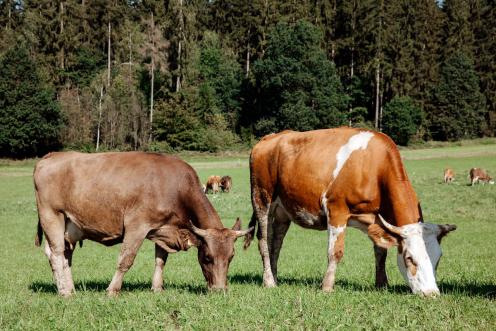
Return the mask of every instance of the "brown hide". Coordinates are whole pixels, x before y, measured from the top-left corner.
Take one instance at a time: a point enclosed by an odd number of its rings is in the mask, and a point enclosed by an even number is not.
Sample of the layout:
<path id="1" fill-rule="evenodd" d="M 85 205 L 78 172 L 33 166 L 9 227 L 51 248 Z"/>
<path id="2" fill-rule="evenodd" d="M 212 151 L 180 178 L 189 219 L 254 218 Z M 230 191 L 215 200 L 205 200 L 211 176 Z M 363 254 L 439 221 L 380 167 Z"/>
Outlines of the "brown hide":
<path id="1" fill-rule="evenodd" d="M 359 129 L 344 128 L 303 132 L 285 132 L 267 136 L 255 146 L 252 151 L 250 163 L 253 201 L 254 208 L 264 208 L 277 196 L 293 217 L 298 219 L 298 212 L 305 211 L 321 220 L 310 227 L 320 229 L 327 229 L 327 220 L 323 217 L 322 194 L 326 191 L 327 207 L 330 213 L 342 213 L 344 216 L 340 222 L 346 222 L 349 214 L 376 214 L 380 212 L 388 220 L 398 226 L 419 222 L 421 217 L 417 198 L 404 169 L 398 150 L 390 138 L 376 132 L 365 150 L 355 150 L 344 165 L 337 178 L 333 178 L 332 172 L 337 166 L 336 156 L 341 146 L 345 145 L 351 136 L 361 132 Z"/>
<path id="2" fill-rule="evenodd" d="M 470 179 L 472 185 L 477 183 L 480 182 L 490 182 L 493 180 L 484 169 L 480 168 L 472 168 L 469 173 Z"/>
<path id="3" fill-rule="evenodd" d="M 207 193 L 211 190 L 214 194 L 219 192 L 221 184 L 221 177 L 219 176 L 210 176 L 207 180 L 205 187 L 205 193 Z"/>
<path id="4" fill-rule="evenodd" d="M 223 176 L 220 181 L 220 185 L 222 189 L 223 192 L 228 192 L 231 190 L 232 186 L 232 178 L 229 176 Z"/>
<path id="5" fill-rule="evenodd" d="M 455 177 L 455 175 L 454 171 L 450 168 L 446 168 L 444 171 L 444 181 L 445 183 L 449 183 L 453 181 Z"/>
<path id="6" fill-rule="evenodd" d="M 56 259 L 68 249 L 64 242 L 68 243 L 72 253 L 74 241 L 88 239 L 107 245 L 123 242 L 118 268 L 121 273 L 117 278 L 122 280 L 122 275 L 132 264 L 135 255 L 143 239 L 147 238 L 153 241 L 166 252 L 158 255 L 184 250 L 192 246 L 199 246 L 199 256 L 208 251 L 214 261 L 227 266 L 217 273 L 216 268 L 211 268 L 216 275 L 205 274 L 209 288 L 226 288 L 227 267 L 233 254 L 234 241 L 243 232 L 224 228 L 219 216 L 205 195 L 201 192 L 201 185 L 196 173 L 189 165 L 178 158 L 159 154 L 135 152 L 119 153 L 102 153 L 88 154 L 68 152 L 66 153 L 51 153 L 37 163 L 34 173 L 34 178 L 39 218 L 39 226 L 47 236 L 49 247 L 51 265 L 57 265 L 52 259 Z M 59 273 L 53 268 L 59 292 L 64 295 L 71 295 L 63 283 L 68 279 L 61 279 L 68 273 Z M 209 229 L 209 238 L 195 235 L 191 230 L 190 221 L 199 229 Z M 120 290 L 119 281 L 113 280 L 108 292 Z M 41 242 L 41 231 L 38 231 L 37 245 Z"/>

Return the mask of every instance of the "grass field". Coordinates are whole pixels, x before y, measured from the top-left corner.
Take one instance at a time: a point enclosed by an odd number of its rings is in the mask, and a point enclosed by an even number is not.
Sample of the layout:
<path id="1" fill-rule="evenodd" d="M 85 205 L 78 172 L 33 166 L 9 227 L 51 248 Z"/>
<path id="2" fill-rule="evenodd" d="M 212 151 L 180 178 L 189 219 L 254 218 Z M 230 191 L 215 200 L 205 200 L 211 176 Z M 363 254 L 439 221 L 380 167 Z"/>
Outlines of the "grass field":
<path id="1" fill-rule="evenodd" d="M 107 298 L 105 291 L 115 270 L 119 246 L 109 248 L 87 241 L 74 253 L 73 272 L 77 294 L 68 300 L 57 296 L 47 259 L 40 248 L 33 246 L 37 220 L 31 175 L 34 161 L 0 161 L 0 329 L 44 330 L 119 329 L 201 329 L 277 329 L 425 329 L 432 330 L 459 329 L 496 330 L 496 185 L 468 187 L 467 171 L 474 166 L 487 168 L 491 174 L 496 175 L 496 145 L 484 145 L 402 151 L 410 178 L 421 200 L 425 219 L 435 223 L 455 223 L 459 228 L 442 241 L 444 254 L 438 270 L 438 284 L 443 295 L 434 299 L 425 299 L 411 294 L 396 267 L 396 251 L 390 250 L 387 268 L 391 286 L 385 290 L 375 290 L 374 285 L 374 262 L 372 246 L 368 238 L 356 230 L 347 230 L 345 257 L 337 269 L 337 282 L 334 293 L 325 294 L 320 291 L 320 283 L 326 268 L 326 233 L 302 229 L 292 224 L 282 249 L 279 265 L 279 288 L 265 290 L 261 285 L 262 268 L 256 241 L 244 252 L 240 240 L 236 245 L 236 254 L 229 271 L 230 288 L 227 294 L 209 293 L 196 258 L 196 249 L 171 255 L 165 267 L 165 291 L 157 295 L 149 291 L 154 264 L 153 244 L 147 241 L 139 252 L 133 267 L 126 275 L 122 292 L 117 298 Z M 190 158 L 202 181 L 212 174 L 232 175 L 234 184 L 232 194 L 208 195 L 227 226 L 231 226 L 238 215 L 246 228 L 251 212 L 247 156 Z M 442 171 L 447 166 L 453 167 L 458 176 L 452 185 L 442 184 Z"/>

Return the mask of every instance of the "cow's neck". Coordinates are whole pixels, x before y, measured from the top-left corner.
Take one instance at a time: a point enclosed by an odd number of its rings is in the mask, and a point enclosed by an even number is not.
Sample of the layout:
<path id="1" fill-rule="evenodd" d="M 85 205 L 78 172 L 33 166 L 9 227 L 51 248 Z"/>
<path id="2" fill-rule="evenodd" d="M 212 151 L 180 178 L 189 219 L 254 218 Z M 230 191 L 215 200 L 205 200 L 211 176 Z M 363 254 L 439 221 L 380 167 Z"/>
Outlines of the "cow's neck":
<path id="1" fill-rule="evenodd" d="M 383 204 L 381 207 L 386 210 L 381 211 L 391 222 L 395 222 L 397 226 L 402 226 L 422 221 L 422 218 L 420 214 L 419 205 L 417 198 L 412 186 L 405 173 L 405 177 L 399 176 L 391 172 L 386 181 L 385 189 L 387 194 L 387 199 L 383 200 Z"/>
<path id="2" fill-rule="evenodd" d="M 221 221 L 219 216 L 210 202 L 206 196 L 202 196 L 199 200 L 193 203 L 192 209 L 192 213 L 191 217 L 194 224 L 198 227 L 203 229 L 214 228 L 220 229 L 224 227 Z"/>

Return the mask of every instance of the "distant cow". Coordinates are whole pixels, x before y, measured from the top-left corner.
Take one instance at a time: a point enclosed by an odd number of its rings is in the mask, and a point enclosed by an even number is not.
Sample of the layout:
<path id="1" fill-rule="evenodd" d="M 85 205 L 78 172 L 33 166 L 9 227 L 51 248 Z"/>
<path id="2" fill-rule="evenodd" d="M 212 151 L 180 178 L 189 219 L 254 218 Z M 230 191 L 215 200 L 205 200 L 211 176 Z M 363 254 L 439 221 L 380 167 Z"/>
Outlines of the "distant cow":
<path id="1" fill-rule="evenodd" d="M 455 179 L 455 175 L 454 171 L 450 168 L 446 168 L 444 171 L 444 182 L 446 183 L 450 183 Z"/>
<path id="2" fill-rule="evenodd" d="M 385 262 L 388 247 L 398 246 L 398 268 L 414 293 L 429 295 L 440 294 L 435 279 L 435 271 L 441 256 L 440 239 L 449 232 L 454 230 L 457 226 L 424 223 L 419 202 L 405 170 L 397 147 L 388 136 L 372 131 L 348 128 L 338 128 L 303 132 L 286 131 L 264 137 L 252 150 L 250 158 L 250 171 L 253 214 L 249 226 L 258 224 L 257 237 L 263 264 L 263 284 L 267 287 L 276 286 L 278 257 L 285 236 L 291 223 L 295 223 L 305 228 L 327 231 L 327 270 L 322 283 L 322 290 L 333 291 L 337 265 L 344 255 L 344 240 L 347 227 L 355 227 L 366 233 L 374 243 L 376 263 L 376 286 L 381 287 L 387 285 Z M 249 245 L 254 235 L 254 230 L 245 237 L 245 248 Z"/>
<path id="3" fill-rule="evenodd" d="M 213 175 L 215 176 L 210 176 L 207 180 L 205 187 L 205 193 L 207 193 L 211 190 L 214 194 L 219 192 L 220 190 L 221 182 L 221 178 L 222 177 L 218 176 Z"/>
<path id="4" fill-rule="evenodd" d="M 481 168 L 472 168 L 469 173 L 471 184 L 472 186 L 477 183 L 482 182 L 483 184 L 485 183 L 494 184 L 494 182 L 493 178 L 489 176 L 485 170 Z"/>
<path id="5" fill-rule="evenodd" d="M 223 192 L 228 192 L 231 190 L 232 186 L 232 178 L 229 176 L 224 176 L 221 178 L 220 185 Z"/>
<path id="6" fill-rule="evenodd" d="M 178 158 L 159 154 L 135 152 L 86 154 L 73 152 L 49 154 L 37 163 L 34 172 L 35 192 L 39 218 L 36 245 L 40 246 L 43 234 L 47 237 L 45 252 L 48 257 L 59 294 L 63 296 L 70 296 L 74 291 L 71 269 L 72 257 L 76 242 L 88 239 L 109 246 L 122 243 L 117 269 L 107 290 L 110 296 L 120 291 L 124 275 L 132 265 L 138 250 L 145 238 L 155 242 L 155 270 L 152 280 L 152 290 L 161 291 L 163 284 L 162 273 L 168 254 L 188 249 L 192 246 L 198 246 L 198 259 L 209 289 L 226 289 L 228 266 L 234 254 L 234 241 L 249 231 L 241 231 L 239 218 L 232 229 L 225 228 L 214 208 L 200 189 L 200 183 L 196 173 L 189 165 Z"/>

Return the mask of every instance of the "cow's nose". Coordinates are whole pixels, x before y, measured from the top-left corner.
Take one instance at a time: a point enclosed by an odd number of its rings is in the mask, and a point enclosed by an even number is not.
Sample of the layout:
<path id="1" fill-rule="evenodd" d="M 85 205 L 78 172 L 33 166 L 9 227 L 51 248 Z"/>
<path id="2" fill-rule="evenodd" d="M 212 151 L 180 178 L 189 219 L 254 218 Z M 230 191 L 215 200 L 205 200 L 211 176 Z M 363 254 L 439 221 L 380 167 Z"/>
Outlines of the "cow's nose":
<path id="1" fill-rule="evenodd" d="M 225 285 L 217 285 L 216 284 L 209 286 L 208 289 L 213 292 L 227 292 L 227 286 Z"/>
<path id="2" fill-rule="evenodd" d="M 440 291 L 437 289 L 434 289 L 430 290 L 426 290 L 421 292 L 424 297 L 434 298 L 440 296 Z"/>

